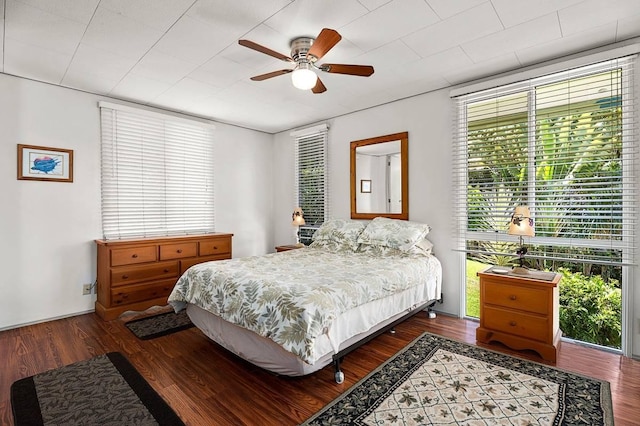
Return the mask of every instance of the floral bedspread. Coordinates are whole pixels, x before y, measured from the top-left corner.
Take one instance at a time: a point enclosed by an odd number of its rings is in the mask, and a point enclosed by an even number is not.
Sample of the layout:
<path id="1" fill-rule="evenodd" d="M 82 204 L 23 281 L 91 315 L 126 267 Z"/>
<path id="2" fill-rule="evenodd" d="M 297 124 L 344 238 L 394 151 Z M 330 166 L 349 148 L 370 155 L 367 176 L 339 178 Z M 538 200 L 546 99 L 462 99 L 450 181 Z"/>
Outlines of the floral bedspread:
<path id="1" fill-rule="evenodd" d="M 270 339 L 311 365 L 315 362 L 314 340 L 327 331 L 336 317 L 352 308 L 414 286 L 424 285 L 435 273 L 439 284 L 441 271 L 439 260 L 431 256 L 399 257 L 374 257 L 369 254 L 353 253 L 335 253 L 320 249 L 307 248 L 266 255 L 203 263 L 189 268 L 178 281 L 168 300 L 177 312 L 189 303 L 194 304 L 226 320 Z"/>

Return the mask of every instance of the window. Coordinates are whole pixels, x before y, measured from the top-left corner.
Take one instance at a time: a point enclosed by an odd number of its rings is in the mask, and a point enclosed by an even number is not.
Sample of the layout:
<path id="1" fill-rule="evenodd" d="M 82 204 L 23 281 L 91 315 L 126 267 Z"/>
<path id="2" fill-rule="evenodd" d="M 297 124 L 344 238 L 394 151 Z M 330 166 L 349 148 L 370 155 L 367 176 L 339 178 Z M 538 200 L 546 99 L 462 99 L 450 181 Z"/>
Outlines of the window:
<path id="1" fill-rule="evenodd" d="M 637 159 L 635 117 L 632 92 L 633 59 L 622 58 L 457 97 L 454 150 L 458 249 L 467 253 L 468 279 L 471 275 L 469 261 L 481 268 L 487 264 L 509 264 L 514 262 L 515 238 L 506 235 L 508 222 L 516 205 L 528 205 L 535 222 L 535 236 L 527 240 L 529 265 L 537 269 L 568 270 L 622 283 L 623 268 L 634 263 L 634 250 L 637 194 L 634 170 Z M 467 315 L 473 316 L 473 306 L 467 293 Z"/>
<path id="2" fill-rule="evenodd" d="M 205 233 L 214 232 L 213 179 L 213 125 L 108 103 L 101 101 L 102 151 L 102 218 L 104 239 L 151 237 Z"/>
<path id="3" fill-rule="evenodd" d="M 310 244 L 312 235 L 326 220 L 328 213 L 328 195 L 327 138 L 328 128 L 325 124 L 291 133 L 295 141 L 295 156 L 296 162 L 295 173 L 296 185 L 295 185 L 297 205 L 301 207 L 304 213 L 305 225 L 300 227 L 300 241 L 306 245 Z"/>

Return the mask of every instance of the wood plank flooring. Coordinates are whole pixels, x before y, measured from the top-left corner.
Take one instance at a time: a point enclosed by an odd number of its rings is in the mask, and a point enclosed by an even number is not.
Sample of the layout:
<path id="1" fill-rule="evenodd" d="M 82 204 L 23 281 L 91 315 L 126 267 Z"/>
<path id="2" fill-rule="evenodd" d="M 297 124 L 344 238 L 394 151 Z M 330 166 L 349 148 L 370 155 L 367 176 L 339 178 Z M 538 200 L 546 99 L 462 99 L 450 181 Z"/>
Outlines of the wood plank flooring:
<path id="1" fill-rule="evenodd" d="M 387 332 L 347 356 L 343 364 L 345 382 L 339 385 L 334 382 L 333 367 L 329 366 L 314 374 L 298 378 L 280 377 L 253 366 L 236 357 L 209 340 L 196 328 L 146 341 L 139 340 L 118 320 L 103 322 L 94 313 L 0 332 L 0 425 L 13 425 L 9 395 L 10 386 L 15 380 L 111 351 L 121 351 L 188 425 L 296 425 L 305 420 L 425 331 L 474 344 L 476 322 L 440 315 L 433 320 L 421 313 L 397 326 L 395 335 Z M 611 385 L 616 425 L 640 425 L 640 362 L 607 352 L 570 343 L 562 342 L 556 367 L 609 381 Z M 541 362 L 541 358 L 531 351 L 515 352 L 497 344 L 481 346 Z"/>

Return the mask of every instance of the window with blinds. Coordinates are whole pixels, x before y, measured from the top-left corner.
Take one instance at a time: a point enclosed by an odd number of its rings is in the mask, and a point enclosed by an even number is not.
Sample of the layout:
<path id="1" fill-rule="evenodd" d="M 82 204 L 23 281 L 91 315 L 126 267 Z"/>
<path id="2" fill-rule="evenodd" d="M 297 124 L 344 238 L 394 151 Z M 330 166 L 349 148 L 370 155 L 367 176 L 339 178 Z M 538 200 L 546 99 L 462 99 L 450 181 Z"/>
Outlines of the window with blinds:
<path id="1" fill-rule="evenodd" d="M 322 125 L 292 133 L 295 141 L 296 175 L 296 197 L 298 206 L 302 208 L 304 213 L 305 225 L 300 227 L 300 241 L 306 245 L 310 244 L 312 235 L 326 220 L 328 212 L 328 177 L 327 154 L 327 137 L 328 129 L 326 125 Z"/>
<path id="2" fill-rule="evenodd" d="M 108 103 L 100 102 L 101 124 L 102 218 L 104 239 L 151 237 L 194 234 L 214 232 L 214 176 L 213 125 Z"/>
<path id="3" fill-rule="evenodd" d="M 635 120 L 633 88 L 633 60 L 622 58 L 496 88 L 456 97 L 454 164 L 458 249 L 487 259 L 514 255 L 514 237 L 507 235 L 508 224 L 516 205 L 528 205 L 534 219 L 535 237 L 527 238 L 530 259 L 539 266 L 551 267 L 550 262 L 576 262 L 606 265 L 628 265 L 634 263 L 635 224 L 637 219 L 637 183 L 634 171 L 637 167 L 637 124 Z"/>

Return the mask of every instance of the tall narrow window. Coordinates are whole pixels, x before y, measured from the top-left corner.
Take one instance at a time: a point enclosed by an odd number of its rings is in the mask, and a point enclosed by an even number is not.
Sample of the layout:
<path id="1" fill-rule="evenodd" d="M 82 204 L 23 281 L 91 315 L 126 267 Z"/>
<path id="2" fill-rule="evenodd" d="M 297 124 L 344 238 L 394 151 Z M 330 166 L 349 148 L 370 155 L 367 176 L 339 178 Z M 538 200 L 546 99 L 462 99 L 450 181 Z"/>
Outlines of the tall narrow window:
<path id="1" fill-rule="evenodd" d="M 214 176 L 213 151 L 213 125 L 108 103 L 101 102 L 102 148 L 102 218 L 104 239 L 151 237 L 214 232 L 213 180 Z"/>
<path id="2" fill-rule="evenodd" d="M 304 212 L 305 225 L 300 228 L 300 241 L 307 245 L 311 242 L 311 238 L 316 229 L 322 225 L 328 216 L 328 186 L 327 137 L 328 129 L 326 125 L 315 126 L 315 127 L 298 131 L 292 133 L 295 143 L 295 152 L 296 164 L 295 171 L 297 204 Z"/>
<path id="3" fill-rule="evenodd" d="M 456 98 L 457 111 L 454 165 L 457 194 L 458 249 L 467 253 L 467 276 L 471 281 L 475 270 L 490 264 L 511 264 L 515 247 L 513 238 L 506 235 L 507 225 L 516 206 L 525 205 L 529 207 L 535 222 L 535 236 L 527 240 L 529 265 L 537 269 L 550 269 L 566 273 L 564 284 L 584 280 L 583 290 L 591 276 L 604 281 L 619 299 L 624 267 L 634 263 L 637 188 L 634 175 L 637 160 L 636 129 L 633 93 L 633 59 L 622 58 L 467 95 Z M 620 348 L 620 318 L 618 323 L 592 343 Z M 476 307 L 469 295 L 475 290 L 468 282 L 466 315 L 477 316 Z M 588 330 L 580 336 L 568 325 L 563 328 L 566 336 L 578 338 L 599 332 Z M 561 315 L 570 315 L 572 306 L 561 306 Z"/>

